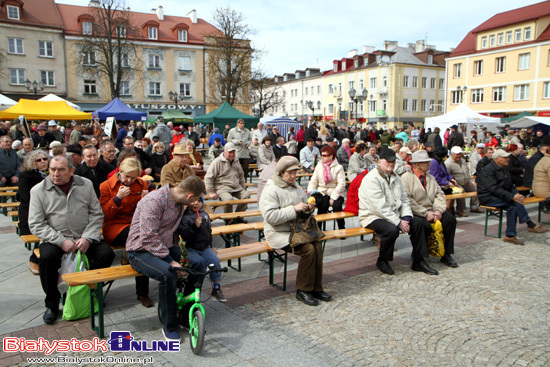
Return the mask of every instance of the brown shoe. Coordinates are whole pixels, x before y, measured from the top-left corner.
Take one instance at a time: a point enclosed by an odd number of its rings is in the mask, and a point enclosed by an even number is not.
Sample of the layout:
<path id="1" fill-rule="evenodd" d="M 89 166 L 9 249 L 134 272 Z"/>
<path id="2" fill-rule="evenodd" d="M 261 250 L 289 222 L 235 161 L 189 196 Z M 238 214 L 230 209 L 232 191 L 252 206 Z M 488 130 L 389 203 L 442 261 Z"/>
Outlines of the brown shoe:
<path id="1" fill-rule="evenodd" d="M 457 217 L 468 217 L 468 215 L 463 211 L 457 211 L 456 214 Z"/>
<path id="2" fill-rule="evenodd" d="M 528 228 L 528 232 L 539 233 L 545 233 L 549 231 L 549 229 L 540 225 L 537 225 L 533 228 Z"/>
<path id="3" fill-rule="evenodd" d="M 503 239 L 504 242 L 511 243 L 517 245 L 524 245 L 524 242 L 520 240 L 516 237 L 512 237 L 504 236 Z"/>
<path id="4" fill-rule="evenodd" d="M 138 296 L 137 298 L 141 303 L 144 307 L 148 308 L 153 307 L 153 303 L 151 299 L 147 296 L 149 295 L 144 295 L 146 296 Z"/>
<path id="5" fill-rule="evenodd" d="M 470 209 L 470 213 L 483 213 L 483 210 L 479 208 L 473 208 L 475 209 Z"/>
<path id="6" fill-rule="evenodd" d="M 34 275 L 39 275 L 39 266 L 38 264 L 31 261 L 29 261 L 29 266 L 30 272 Z"/>

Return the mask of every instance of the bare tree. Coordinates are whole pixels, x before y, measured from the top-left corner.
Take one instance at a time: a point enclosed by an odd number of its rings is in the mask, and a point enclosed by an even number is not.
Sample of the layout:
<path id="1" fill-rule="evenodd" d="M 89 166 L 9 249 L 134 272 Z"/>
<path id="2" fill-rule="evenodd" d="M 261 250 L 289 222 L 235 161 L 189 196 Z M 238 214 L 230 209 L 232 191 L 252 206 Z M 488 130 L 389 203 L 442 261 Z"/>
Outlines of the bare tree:
<path id="1" fill-rule="evenodd" d="M 6 62 L 7 60 L 6 53 L 5 49 L 1 48 L 0 51 L 0 77 L 2 77 L 4 78 L 8 76 L 8 74 L 6 71 Z"/>
<path id="2" fill-rule="evenodd" d="M 210 99 L 214 102 L 226 101 L 231 104 L 237 102 L 250 103 L 250 85 L 253 79 L 251 68 L 252 62 L 262 52 L 252 47 L 249 37 L 257 32 L 246 23 L 243 14 L 227 7 L 225 8 L 217 8 L 213 13 L 213 25 L 219 30 L 206 35 L 205 39 L 209 47 L 207 65 L 211 78 L 209 85 Z"/>
<path id="3" fill-rule="evenodd" d="M 142 71 L 141 60 L 136 50 L 136 42 L 142 38 L 138 28 L 133 25 L 131 19 L 131 11 L 119 0 L 102 0 L 94 2 L 95 6 L 89 6 L 90 14 L 93 18 L 91 34 L 85 35 L 80 49 L 81 55 L 80 69 L 86 74 L 106 78 L 112 100 L 120 95 L 122 82 Z"/>
<path id="4" fill-rule="evenodd" d="M 268 78 L 264 72 L 259 70 L 254 73 L 255 77 L 251 83 L 252 92 L 251 95 L 251 103 L 258 108 L 258 117 L 263 117 L 265 112 L 271 108 L 279 107 L 284 105 L 284 100 L 282 94 L 282 89 L 276 84 L 274 82 L 273 78 Z"/>

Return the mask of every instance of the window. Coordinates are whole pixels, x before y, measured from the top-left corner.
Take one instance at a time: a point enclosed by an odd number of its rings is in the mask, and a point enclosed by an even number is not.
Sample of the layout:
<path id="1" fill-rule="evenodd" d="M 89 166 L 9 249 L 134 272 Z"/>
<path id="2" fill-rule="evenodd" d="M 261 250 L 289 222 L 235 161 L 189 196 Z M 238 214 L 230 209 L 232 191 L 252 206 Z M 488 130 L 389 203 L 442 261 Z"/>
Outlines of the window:
<path id="1" fill-rule="evenodd" d="M 179 59 L 179 69 L 182 70 L 191 70 L 191 58 L 187 56 L 180 56 Z"/>
<path id="2" fill-rule="evenodd" d="M 370 78 L 370 87 L 371 89 L 375 89 L 377 86 L 377 79 L 375 76 L 374 78 Z"/>
<path id="3" fill-rule="evenodd" d="M 130 88 L 129 81 L 121 81 L 120 84 L 119 94 L 122 95 L 130 95 Z"/>
<path id="4" fill-rule="evenodd" d="M 117 34 L 118 38 L 125 38 L 126 36 L 126 29 L 125 25 L 121 25 L 117 26 Z"/>
<path id="5" fill-rule="evenodd" d="M 430 78 L 430 87 L 431 89 L 435 89 L 436 87 L 436 78 Z"/>
<path id="6" fill-rule="evenodd" d="M 524 31 L 524 40 L 530 40 L 531 36 L 531 27 L 526 27 Z"/>
<path id="7" fill-rule="evenodd" d="M 53 43 L 49 41 L 39 41 L 39 56 L 44 57 L 53 57 Z"/>
<path id="8" fill-rule="evenodd" d="M 315 93 L 315 89 L 313 85 L 311 88 L 311 95 L 314 95 Z"/>
<path id="9" fill-rule="evenodd" d="M 506 87 L 494 87 L 493 90 L 493 102 L 505 102 L 506 100 Z"/>
<path id="10" fill-rule="evenodd" d="M 428 64 L 433 64 L 433 55 L 428 55 Z"/>
<path id="11" fill-rule="evenodd" d="M 376 100 L 367 101 L 369 102 L 369 111 L 371 112 L 375 112 L 377 108 L 377 102 Z"/>
<path id="12" fill-rule="evenodd" d="M 187 30 L 178 30 L 178 38 L 179 42 L 186 42 L 188 41 L 188 37 Z"/>
<path id="13" fill-rule="evenodd" d="M 83 52 L 82 55 L 82 64 L 85 65 L 92 66 L 90 65 L 95 65 L 95 52 L 91 51 L 87 52 Z"/>
<path id="14" fill-rule="evenodd" d="M 403 111 L 408 111 L 408 99 L 403 99 Z"/>
<path id="15" fill-rule="evenodd" d="M 506 34 L 506 43 L 508 44 L 512 43 L 513 39 L 513 32 L 511 31 L 507 31 Z"/>
<path id="16" fill-rule="evenodd" d="M 20 20 L 19 11 L 19 7 L 7 5 L 7 15 L 8 19 L 19 20 Z"/>
<path id="17" fill-rule="evenodd" d="M 23 41 L 22 39 L 18 38 L 8 38 L 8 53 L 11 54 L 20 54 L 20 55 L 24 54 Z"/>
<path id="18" fill-rule="evenodd" d="M 518 69 L 521 70 L 525 70 L 530 68 L 530 53 L 526 53 L 524 54 L 520 54 L 519 57 L 519 62 Z"/>
<path id="19" fill-rule="evenodd" d="M 487 36 L 483 36 L 481 39 L 481 48 L 487 48 Z"/>
<path id="20" fill-rule="evenodd" d="M 84 21 L 82 24 L 82 33 L 85 35 L 91 35 L 92 33 L 92 23 L 90 22 Z"/>
<path id="21" fill-rule="evenodd" d="M 454 78 L 461 78 L 462 63 L 458 63 L 453 65 L 453 72 Z"/>
<path id="22" fill-rule="evenodd" d="M 334 104 L 328 104 L 328 112 L 329 114 L 333 114 L 334 112 Z"/>
<path id="23" fill-rule="evenodd" d="M 120 61 L 122 69 L 123 68 L 129 68 L 129 58 L 127 53 L 123 53 L 121 56 Z"/>
<path id="24" fill-rule="evenodd" d="M 334 89 L 333 84 L 329 84 L 328 87 L 328 93 L 330 94 L 334 93 Z"/>
<path id="25" fill-rule="evenodd" d="M 490 35 L 489 38 L 489 43 L 490 47 L 495 47 L 495 35 Z"/>
<path id="26" fill-rule="evenodd" d="M 291 97 L 295 96 L 294 95 L 294 91 L 292 89 L 291 91 Z"/>
<path id="27" fill-rule="evenodd" d="M 413 76 L 412 79 L 412 88 L 418 88 L 418 78 L 417 76 Z"/>
<path id="28" fill-rule="evenodd" d="M 438 100 L 438 112 L 443 112 L 443 100 Z"/>
<path id="29" fill-rule="evenodd" d="M 180 83 L 180 96 L 185 97 L 191 97 L 191 84 L 189 83 Z"/>
<path id="30" fill-rule="evenodd" d="M 506 57 L 499 57 L 497 58 L 496 59 L 496 73 L 501 73 L 505 72 L 506 62 Z"/>
<path id="31" fill-rule="evenodd" d="M 40 73 L 42 83 L 46 86 L 55 86 L 54 72 L 52 71 L 47 71 L 41 70 Z"/>
<path id="32" fill-rule="evenodd" d="M 342 93 L 342 83 L 338 83 L 338 92 L 340 96 Z"/>
<path id="33" fill-rule="evenodd" d="M 150 53 L 149 58 L 149 68 L 160 68 L 160 56 L 158 55 L 151 55 Z"/>
<path id="34" fill-rule="evenodd" d="M 408 88 L 409 84 L 409 77 L 405 75 L 403 81 L 403 86 L 407 88 Z"/>
<path id="35" fill-rule="evenodd" d="M 442 90 L 445 88 L 445 80 L 444 78 L 440 78 L 439 81 L 439 89 Z"/>
<path id="36" fill-rule="evenodd" d="M 529 100 L 529 84 L 526 84 L 522 85 L 516 85 L 514 88 L 514 100 L 516 101 L 525 100 Z"/>
<path id="37" fill-rule="evenodd" d="M 483 101 L 483 89 L 472 89 L 471 92 L 471 103 L 482 103 Z"/>
<path id="38" fill-rule="evenodd" d="M 427 112 L 427 100 L 423 99 L 421 101 L 421 111 L 425 112 L 426 110 Z"/>
<path id="39" fill-rule="evenodd" d="M 10 84 L 15 85 L 24 85 L 25 83 L 25 70 L 23 69 L 9 69 L 10 71 Z"/>
<path id="40" fill-rule="evenodd" d="M 306 86 L 305 91 L 305 96 L 308 96 L 309 90 Z"/>
<path id="41" fill-rule="evenodd" d="M 422 88 L 425 89 L 427 88 L 427 77 L 422 77 Z"/>
<path id="42" fill-rule="evenodd" d="M 317 87 L 317 94 L 321 94 L 321 87 L 319 84 Z"/>
<path id="43" fill-rule="evenodd" d="M 497 34 L 497 42 L 498 46 L 500 46 L 504 44 L 504 32 L 503 34 L 502 32 Z"/>
<path id="44" fill-rule="evenodd" d="M 545 82 L 543 85 L 543 98 L 546 99 L 550 99 L 550 82 Z"/>
<path id="45" fill-rule="evenodd" d="M 336 62 L 333 67 L 333 71 L 336 72 L 338 71 L 338 65 Z"/>
<path id="46" fill-rule="evenodd" d="M 348 84 L 349 85 L 348 88 L 349 90 L 354 89 L 354 81 L 349 81 Z"/>
<path id="47" fill-rule="evenodd" d="M 483 60 L 476 60 L 478 61 L 474 61 L 474 76 L 478 76 L 483 75 Z"/>
<path id="48" fill-rule="evenodd" d="M 161 94 L 160 87 L 160 82 L 150 82 L 149 85 L 149 95 L 158 96 L 162 95 Z"/>
<path id="49" fill-rule="evenodd" d="M 354 68 L 357 68 L 359 65 L 358 59 L 354 60 Z"/>
<path id="50" fill-rule="evenodd" d="M 451 94 L 451 104 L 458 104 L 462 103 L 463 99 L 462 98 L 463 96 L 462 91 L 452 91 Z"/>
<path id="51" fill-rule="evenodd" d="M 156 40 L 158 37 L 158 29 L 155 27 L 148 27 L 148 38 L 152 40 Z"/>
<path id="52" fill-rule="evenodd" d="M 97 90 L 96 81 L 94 80 L 84 80 L 84 94 L 97 94 Z"/>
<path id="53" fill-rule="evenodd" d="M 520 42 L 521 40 L 521 33 L 522 35 L 521 29 L 516 29 L 515 32 L 515 42 Z"/>
<path id="54" fill-rule="evenodd" d="M 383 76 L 383 86 L 386 87 L 387 87 L 387 76 Z"/>
<path id="55" fill-rule="evenodd" d="M 418 109 L 418 105 L 417 107 L 418 100 L 416 99 L 412 99 L 412 102 L 411 111 L 417 111 Z"/>

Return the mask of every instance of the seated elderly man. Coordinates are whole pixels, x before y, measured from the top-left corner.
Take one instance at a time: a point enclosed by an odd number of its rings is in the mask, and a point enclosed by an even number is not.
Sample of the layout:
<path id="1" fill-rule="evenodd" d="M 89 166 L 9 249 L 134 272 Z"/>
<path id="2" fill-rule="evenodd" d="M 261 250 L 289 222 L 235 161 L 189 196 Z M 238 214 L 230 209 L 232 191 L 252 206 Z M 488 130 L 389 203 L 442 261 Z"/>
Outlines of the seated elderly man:
<path id="1" fill-rule="evenodd" d="M 101 232 L 104 215 L 98 199 L 94 191 L 92 183 L 88 180 L 75 175 L 72 160 L 65 156 L 61 155 L 53 157 L 50 163 L 50 175 L 31 189 L 31 197 L 29 211 L 29 225 L 31 232 L 40 239 L 40 252 L 39 267 L 41 284 L 46 295 L 45 302 L 46 310 L 42 318 L 46 324 L 53 324 L 57 318 L 59 313 L 60 292 L 57 287 L 62 256 L 66 253 L 80 251 L 87 255 L 91 269 L 105 268 L 110 266 L 115 256 L 113 251 L 109 245 L 102 241 Z"/>
<path id="2" fill-rule="evenodd" d="M 309 173 L 313 172 L 315 168 L 315 160 L 320 158 L 320 152 L 318 148 L 314 146 L 314 138 L 309 138 L 306 143 L 306 146 L 300 150 L 300 162 L 302 165 L 304 170 Z"/>
<path id="3" fill-rule="evenodd" d="M 408 159 L 412 154 L 411 150 L 407 147 L 403 147 L 401 148 L 400 148 L 398 153 L 396 157 L 396 163 L 394 171 L 397 175 L 401 176 L 412 168 L 410 164 L 408 163 Z"/>
<path id="4" fill-rule="evenodd" d="M 359 218 L 361 225 L 374 231 L 381 236 L 379 256 L 375 265 L 381 272 L 391 275 L 396 274 L 388 262 L 393 260 L 394 246 L 400 232 L 409 233 L 410 229 L 419 225 L 413 222 L 421 220 L 413 217 L 408 196 L 403 187 L 401 179 L 394 171 L 396 156 L 394 151 L 388 148 L 382 151 L 379 158 L 378 166 L 367 174 L 362 183 L 359 190 Z M 437 271 L 431 268 L 424 259 L 427 255 L 427 249 L 426 244 L 412 241 L 413 250 L 412 255 L 413 261 L 412 270 L 437 275 Z"/>
<path id="5" fill-rule="evenodd" d="M 484 205 L 500 208 L 507 211 L 506 234 L 502 241 L 518 245 L 524 245 L 523 241 L 517 238 L 516 224 L 518 219 L 520 223 L 526 223 L 529 232 L 540 233 L 546 233 L 548 229 L 534 223 L 529 216 L 523 204 L 524 196 L 519 193 L 513 184 L 509 173 L 506 168 L 508 166 L 510 153 L 500 149 L 495 151 L 492 162 L 477 174 L 478 192 L 479 201 Z"/>
<path id="6" fill-rule="evenodd" d="M 211 198 L 215 200 L 219 198 L 224 201 L 230 200 L 234 197 L 238 199 L 245 199 L 251 196 L 246 190 L 246 184 L 243 170 L 238 160 L 235 159 L 236 155 L 236 146 L 232 143 L 226 143 L 223 154 L 211 162 L 204 179 L 207 193 L 208 192 Z M 245 204 L 238 204 L 236 211 L 246 211 L 247 205 Z M 224 208 L 225 213 L 230 213 L 233 209 L 233 205 L 226 205 Z"/>
<path id="7" fill-rule="evenodd" d="M 192 152 L 187 151 L 184 144 L 177 144 L 174 148 L 172 160 L 162 167 L 161 174 L 160 185 L 164 186 L 168 184 L 175 186 L 188 177 L 195 175 L 194 169 L 189 166 L 189 156 Z"/>
<path id="8" fill-rule="evenodd" d="M 17 185 L 18 180 L 20 171 L 21 162 L 17 153 L 12 147 L 12 139 L 7 135 L 3 135 L 5 136 L 0 137 L 0 146 L 1 150 L 0 155 L 0 187 L 6 186 Z"/>
<path id="9" fill-rule="evenodd" d="M 428 173 L 430 168 L 431 159 L 428 155 L 426 151 L 421 150 L 413 153 L 410 162 L 413 166 L 412 171 L 408 171 L 401 176 L 404 188 L 410 200 L 410 206 L 415 220 L 411 222 L 410 237 L 412 243 L 420 243 L 426 247 L 427 240 L 432 231 L 431 224 L 437 220 L 441 222 L 443 229 L 445 255 L 439 260 L 444 264 L 451 267 L 457 267 L 458 265 L 451 255 L 454 253 L 454 240 L 457 223 L 456 217 L 446 210 L 446 199 L 444 194 L 434 177 Z"/>
<path id="10" fill-rule="evenodd" d="M 468 166 L 463 158 L 463 152 L 461 146 L 452 146 L 450 158 L 445 161 L 445 165 L 448 172 L 457 182 L 459 187 L 463 188 L 465 192 L 473 192 L 477 191 L 476 184 L 471 181 Z M 456 215 L 460 217 L 467 217 L 466 211 L 466 199 L 457 199 L 457 206 Z M 479 201 L 477 197 L 472 197 L 470 200 L 470 213 L 482 213 L 482 211 L 479 207 Z"/>

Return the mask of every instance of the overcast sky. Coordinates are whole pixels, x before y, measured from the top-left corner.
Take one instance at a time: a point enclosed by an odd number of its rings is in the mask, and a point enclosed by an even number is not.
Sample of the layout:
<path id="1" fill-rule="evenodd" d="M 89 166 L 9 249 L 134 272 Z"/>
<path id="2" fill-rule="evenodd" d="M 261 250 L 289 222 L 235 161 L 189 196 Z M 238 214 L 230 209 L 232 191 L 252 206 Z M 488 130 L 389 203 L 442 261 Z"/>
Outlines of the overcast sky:
<path id="1" fill-rule="evenodd" d="M 360 1 L 342 0 L 319 0 L 315 1 L 293 0 L 243 0 L 223 1 L 201 0 L 122 0 L 134 11 L 145 12 L 162 5 L 166 15 L 186 16 L 193 8 L 199 17 L 211 22 L 214 9 L 228 6 L 244 14 L 248 24 L 258 32 L 250 38 L 255 46 L 265 51 L 261 65 L 269 77 L 310 67 L 319 67 L 322 71 L 332 69 L 332 61 L 347 56 L 348 50 L 357 49 L 361 53 L 362 46 L 367 45 L 382 49 L 384 40 L 398 41 L 400 47 L 421 40 L 427 40 L 427 44 L 434 45 L 440 50 L 447 51 L 457 46 L 467 33 L 494 15 L 498 13 L 541 2 L 529 0 L 463 0 L 459 1 L 411 0 Z M 56 0 L 57 3 L 88 5 L 88 0 Z"/>

